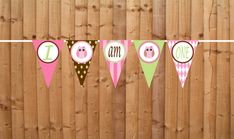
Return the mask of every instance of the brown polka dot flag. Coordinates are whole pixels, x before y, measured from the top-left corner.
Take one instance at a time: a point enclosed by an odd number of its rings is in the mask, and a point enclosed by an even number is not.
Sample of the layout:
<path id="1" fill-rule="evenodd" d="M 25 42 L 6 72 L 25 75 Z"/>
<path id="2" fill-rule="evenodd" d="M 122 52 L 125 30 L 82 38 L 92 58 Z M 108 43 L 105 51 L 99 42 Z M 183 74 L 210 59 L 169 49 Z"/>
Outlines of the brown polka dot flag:
<path id="1" fill-rule="evenodd" d="M 96 40 L 88 40 L 84 41 L 72 40 L 67 40 L 66 42 L 73 60 L 74 62 L 74 64 L 75 70 L 79 79 L 81 87 L 82 86 L 83 86 L 87 74 L 90 66 L 93 54 L 97 45 L 98 45 L 98 41 Z"/>

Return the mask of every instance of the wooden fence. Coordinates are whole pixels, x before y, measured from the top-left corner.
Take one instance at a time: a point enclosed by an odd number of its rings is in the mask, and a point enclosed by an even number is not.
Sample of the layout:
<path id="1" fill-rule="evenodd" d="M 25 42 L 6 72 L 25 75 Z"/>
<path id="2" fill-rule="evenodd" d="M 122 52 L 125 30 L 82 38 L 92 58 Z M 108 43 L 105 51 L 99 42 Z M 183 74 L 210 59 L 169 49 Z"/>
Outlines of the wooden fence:
<path id="1" fill-rule="evenodd" d="M 31 43 L 0 43 L 0 139 L 136 139 L 234 139 L 234 47 L 229 43 L 200 43 L 184 90 L 180 87 L 177 74 L 167 47 L 164 50 L 151 88 L 148 89 L 134 48 L 130 49 L 122 75 L 116 90 L 114 88 L 104 60 L 102 52 L 97 48 L 84 88 L 80 87 L 78 79 L 74 72 L 73 64 L 69 55 L 68 49 L 64 48 L 50 88 L 47 90 Z M 234 39 L 234 0 L 0 0 L 0 39 L 135 39 Z"/>

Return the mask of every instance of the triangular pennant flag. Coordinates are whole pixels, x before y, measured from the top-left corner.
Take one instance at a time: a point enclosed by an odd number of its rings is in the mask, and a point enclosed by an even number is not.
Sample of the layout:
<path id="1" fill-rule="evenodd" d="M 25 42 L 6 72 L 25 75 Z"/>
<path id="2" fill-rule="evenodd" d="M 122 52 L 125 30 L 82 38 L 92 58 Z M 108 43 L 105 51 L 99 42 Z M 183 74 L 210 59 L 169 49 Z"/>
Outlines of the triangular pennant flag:
<path id="1" fill-rule="evenodd" d="M 194 55 L 196 51 L 196 49 L 198 45 L 198 41 L 196 40 L 190 40 L 188 41 L 168 41 L 168 46 L 170 50 L 173 60 L 175 64 L 177 73 L 178 73 L 179 79 L 181 83 L 182 88 L 183 88 L 188 75 L 188 73 L 190 69 Z"/>
<path id="2" fill-rule="evenodd" d="M 64 45 L 64 41 L 58 40 L 49 41 L 37 40 L 33 40 L 34 49 L 37 53 L 38 59 L 41 69 L 43 73 L 43 74 L 47 87 L 49 87 L 52 79 L 53 74 L 55 70 L 56 66 L 58 62 L 58 59 L 60 52 L 62 49 Z"/>
<path id="3" fill-rule="evenodd" d="M 155 71 L 157 67 L 158 63 L 161 53 L 162 50 L 164 45 L 164 41 L 145 41 L 135 40 L 134 42 L 136 50 L 138 54 L 140 61 L 146 80 L 149 88 L 151 85 L 151 83 L 153 79 Z"/>
<path id="4" fill-rule="evenodd" d="M 131 41 L 127 40 L 102 40 L 100 41 L 100 45 L 103 49 L 104 55 L 105 58 L 110 72 L 114 86 L 117 87 L 118 81 L 120 77 L 123 65 L 124 65 L 126 56 L 127 56 L 128 50 L 131 45 Z"/>
<path id="5" fill-rule="evenodd" d="M 96 40 L 79 41 L 77 40 L 67 40 L 67 45 L 69 49 L 71 56 L 74 62 L 74 64 L 75 70 L 79 79 L 81 87 L 82 86 L 83 86 L 85 79 L 89 69 L 90 65 L 95 49 L 98 44 L 98 41 Z"/>

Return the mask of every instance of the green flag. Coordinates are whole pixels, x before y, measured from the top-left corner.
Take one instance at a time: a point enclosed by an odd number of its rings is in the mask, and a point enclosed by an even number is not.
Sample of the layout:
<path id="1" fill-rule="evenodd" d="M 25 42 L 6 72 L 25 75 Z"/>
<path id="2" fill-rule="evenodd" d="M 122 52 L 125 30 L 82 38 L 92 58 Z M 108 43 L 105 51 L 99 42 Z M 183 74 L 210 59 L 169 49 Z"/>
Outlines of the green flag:
<path id="1" fill-rule="evenodd" d="M 158 63 L 162 50 L 164 46 L 164 41 L 160 40 L 156 41 L 139 40 L 135 40 L 134 42 L 137 53 L 140 60 L 141 65 L 147 82 L 149 88 L 151 85 L 151 83 L 154 76 L 155 71 L 157 67 Z"/>

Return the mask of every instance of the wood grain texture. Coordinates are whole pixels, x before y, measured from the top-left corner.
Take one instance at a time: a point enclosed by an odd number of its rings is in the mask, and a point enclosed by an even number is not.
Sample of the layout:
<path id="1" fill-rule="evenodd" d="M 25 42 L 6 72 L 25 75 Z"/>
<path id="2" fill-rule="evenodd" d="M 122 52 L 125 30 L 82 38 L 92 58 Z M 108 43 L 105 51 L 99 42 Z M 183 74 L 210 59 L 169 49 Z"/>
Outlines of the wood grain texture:
<path id="1" fill-rule="evenodd" d="M 138 79 L 139 85 L 139 89 L 138 87 L 139 93 L 139 104 L 138 111 L 139 111 L 138 115 L 139 119 L 138 126 L 138 138 L 140 138 L 151 139 L 152 137 L 152 95 L 151 87 L 150 89 L 146 83 L 145 85 L 146 80 L 145 79 L 144 73 L 139 62 L 138 66 L 139 70 L 139 81 Z M 152 16 L 153 18 L 152 9 L 152 0 L 140 0 L 140 38 L 138 39 L 145 40 L 151 40 L 152 38 Z"/>
<path id="2" fill-rule="evenodd" d="M 216 115 L 217 113 L 216 124 L 216 138 L 230 138 L 230 77 L 229 79 L 230 73 L 230 56 L 227 51 L 230 51 L 230 44 L 228 43 L 221 43 L 223 44 L 218 44 L 217 49 L 217 98 L 217 102 L 216 104 L 217 108 Z M 217 4 L 219 5 L 217 8 L 217 38 L 222 40 L 223 39 L 229 39 L 230 37 L 230 29 L 229 8 L 229 0 L 225 0 L 223 1 L 217 0 Z"/>
<path id="3" fill-rule="evenodd" d="M 114 133 L 113 138 L 118 139 L 125 139 L 125 134 L 126 136 L 125 129 L 125 112 L 126 106 L 125 108 L 126 98 L 126 73 L 126 67 L 124 64 L 117 87 L 114 92 L 113 97 L 113 119 Z M 114 0 L 113 3 L 113 39 L 122 40 L 126 39 L 126 0 Z"/>
<path id="4" fill-rule="evenodd" d="M 38 104 L 37 102 L 38 116 L 38 138 L 41 139 L 49 139 L 50 137 L 50 117 L 49 112 L 50 114 L 49 105 L 49 91 L 45 85 L 45 82 L 43 74 L 41 71 L 41 68 L 37 60 L 37 96 Z M 37 39 L 44 40 L 48 40 L 49 34 L 49 24 L 48 26 L 49 18 L 49 14 L 48 5 L 49 5 L 48 1 L 44 0 L 38 0 L 36 4 L 37 8 L 36 9 L 36 33 Z"/>
<path id="5" fill-rule="evenodd" d="M 0 63 L 2 66 L 0 70 L 0 85 L 1 89 L 0 96 L 0 138 L 11 139 L 12 137 L 12 126 L 11 121 L 12 123 L 11 112 L 12 112 L 11 107 L 11 58 L 10 43 L 5 43 L 7 44 L 0 44 L 0 52 L 1 56 L 0 59 Z M 11 28 L 10 23 L 11 19 L 10 7 L 11 9 L 10 1 L 5 1 L 1 0 L 0 3 L 0 17 L 2 17 L 0 20 L 0 39 L 10 39 L 11 37 Z"/>
<path id="6" fill-rule="evenodd" d="M 61 139 L 63 138 L 62 123 L 62 83 L 61 78 L 62 80 L 61 63 L 61 57 L 59 57 L 58 60 L 59 61 L 56 68 L 56 72 L 54 73 L 53 77 L 49 91 L 49 97 L 50 117 L 50 138 L 53 139 Z M 60 38 L 61 30 L 61 4 L 60 6 L 61 0 L 50 0 L 49 3 L 49 39 L 58 39 Z"/>
<path id="7" fill-rule="evenodd" d="M 177 139 L 177 113 L 178 105 L 177 101 L 178 97 L 178 84 L 179 84 L 178 80 L 178 76 L 175 69 L 175 66 L 171 57 L 171 55 L 168 47 L 165 48 L 166 54 L 166 58 L 165 63 L 166 61 L 165 74 L 165 135 L 164 139 L 169 139 L 174 138 L 172 139 Z M 167 39 L 178 39 L 179 35 L 179 6 L 176 0 L 170 0 L 166 1 L 166 3 L 167 7 L 166 8 L 166 19 L 166 27 Z M 170 77 L 171 78 L 166 78 L 166 77 Z M 175 23 L 173 24 L 170 23 Z"/>
<path id="8" fill-rule="evenodd" d="M 166 37 L 166 1 L 162 0 L 153 0 L 152 10 L 153 10 L 153 38 L 156 39 L 165 39 Z"/>
<path id="9" fill-rule="evenodd" d="M 84 86 L 80 86 L 69 51 L 65 46 L 61 53 L 50 87 L 47 88 L 34 50 L 31 43 L 0 43 L 0 138 L 7 139 L 64 139 L 152 139 L 156 138 L 163 139 L 197 139 L 234 138 L 234 125 L 233 68 L 233 43 L 200 43 L 197 49 L 191 69 L 184 89 L 181 88 L 173 61 L 167 45 L 165 46 L 160 59 L 157 71 L 155 73 L 151 88 L 148 89 L 134 45 L 130 49 L 117 88 L 113 86 L 112 80 L 104 59 L 102 49 L 97 45 Z M 180 39 L 204 39 L 208 40 L 225 39 L 234 39 L 233 27 L 234 21 L 234 0 L 119 0 L 10 0 L 6 1 L 0 0 L 0 39 L 43 39 L 47 40 L 66 39 L 92 40 L 99 39 L 157 39 L 175 40 Z"/>
<path id="10" fill-rule="evenodd" d="M 165 110 L 165 65 L 165 61 L 164 63 L 166 57 L 165 52 L 167 45 L 165 44 L 162 52 L 161 53 L 160 58 L 157 69 L 156 69 L 153 82 L 152 83 L 152 133 L 152 138 L 164 138 L 164 134 Z M 166 36 L 166 1 L 162 0 L 154 0 L 153 3 L 153 39 L 165 40 Z"/>
<path id="11" fill-rule="evenodd" d="M 190 89 L 190 71 L 189 71 L 184 87 L 185 88 L 181 88 L 181 85 L 179 80 L 178 89 L 178 109 L 177 116 L 178 114 L 177 121 L 177 138 L 180 139 L 188 139 L 189 137 L 189 107 Z M 179 39 L 182 40 L 187 40 L 191 39 L 191 0 L 179 0 Z"/>
<path id="12" fill-rule="evenodd" d="M 189 137 L 190 139 L 194 139 L 203 138 L 203 127 L 204 97 L 204 80 L 203 75 L 204 77 L 203 52 L 204 46 L 201 42 L 196 49 L 196 54 L 194 58 L 192 68 L 191 66 L 190 89 L 190 97 L 189 102 L 190 100 L 189 121 L 190 122 Z M 201 16 L 203 13 L 203 2 L 202 0 L 199 0 L 195 1 L 191 1 L 192 6 L 191 13 L 192 17 L 191 18 L 191 38 L 199 40 L 203 39 L 203 16 Z M 200 66 L 195 66 L 198 65 Z"/>
<path id="13" fill-rule="evenodd" d="M 155 76 L 153 83 L 152 96 L 152 134 L 152 138 L 164 138 L 165 132 L 164 124 L 165 120 L 165 87 L 164 89 L 165 83 L 165 63 L 161 62 L 164 61 L 166 57 L 164 56 L 166 55 L 165 51 L 167 46 L 165 45 L 163 50 L 160 56 L 160 58 L 158 66 L 156 72 L 154 76 Z"/>
<path id="14" fill-rule="evenodd" d="M 24 139 L 24 114 L 23 85 L 22 81 L 23 79 L 23 48 L 22 43 L 12 43 L 11 46 L 11 97 L 11 101 L 12 125 L 12 139 Z M 11 3 L 11 39 L 23 39 L 23 5 L 22 0 L 12 0 Z"/>
<path id="15" fill-rule="evenodd" d="M 99 72 L 100 77 L 99 92 L 99 107 L 100 115 L 99 113 L 100 125 L 100 138 L 105 139 L 113 139 L 114 128 L 113 115 L 113 109 L 112 111 L 113 105 L 113 98 L 114 88 L 110 74 L 102 52 L 100 47 L 102 55 L 99 55 L 99 62 L 100 60 L 99 67 L 100 65 Z M 100 39 L 107 40 L 109 40 L 113 39 L 113 33 L 112 35 L 113 29 L 113 0 L 100 0 Z"/>
<path id="16" fill-rule="evenodd" d="M 12 130 L 11 123 L 11 110 L 10 91 L 10 53 L 10 47 L 9 43 L 7 48 L 7 46 L 0 46 L 0 52 L 2 56 L 1 58 L 1 62 L 0 64 L 5 66 L 1 69 L 1 81 L 0 79 L 1 87 L 4 89 L 1 91 L 0 98 L 1 105 L 0 114 L 0 119 L 1 117 L 0 124 L 0 137 L 3 138 L 10 139 L 11 137 Z"/>
<path id="17" fill-rule="evenodd" d="M 214 139 L 216 135 L 215 136 L 216 124 L 216 92 L 216 86 L 217 78 L 216 74 L 217 68 L 217 44 L 215 43 L 205 43 L 204 46 L 204 125 L 204 138 L 207 139 Z M 204 2 L 204 39 L 213 40 L 217 39 L 217 6 L 217 2 L 216 0 L 212 1 L 206 0 Z"/>
<path id="18" fill-rule="evenodd" d="M 11 46 L 11 101 L 12 125 L 12 139 L 24 139 L 24 101 L 23 96 L 24 98 L 23 89 L 23 82 L 22 84 L 23 76 L 23 48 L 22 43 L 12 43 Z M 23 37 L 23 5 L 22 0 L 20 1 L 16 1 L 12 0 L 11 3 L 11 39 L 22 39 Z"/>
<path id="19" fill-rule="evenodd" d="M 75 99 L 76 119 L 76 138 L 82 138 L 87 139 L 88 131 L 87 110 L 87 81 L 85 81 L 83 86 L 81 86 L 77 75 L 76 72 L 74 77 L 75 83 Z M 87 14 L 88 16 L 87 3 L 89 3 L 85 0 L 76 0 L 75 13 L 75 39 L 80 40 L 86 40 L 87 38 Z"/>
<path id="20" fill-rule="evenodd" d="M 231 126 L 230 133 L 231 133 L 230 137 L 233 138 L 234 138 L 234 105 L 233 107 L 234 103 L 234 73 L 232 72 L 234 69 L 234 64 L 232 64 L 234 61 L 234 43 L 231 43 L 230 46 L 230 85 L 231 101 Z M 230 0 L 230 26 L 234 24 L 234 1 L 232 0 Z M 231 26 L 230 29 L 230 39 L 234 39 L 234 30 Z"/>
<path id="21" fill-rule="evenodd" d="M 38 126 L 37 103 L 37 82 L 36 59 L 36 55 L 31 53 L 35 51 L 34 50 L 32 44 L 28 43 L 24 43 L 23 50 L 23 74 L 24 94 L 24 121 L 25 135 L 25 139 L 29 139 L 33 138 L 37 139 L 38 138 L 38 134 L 37 130 Z M 36 1 L 34 0 L 24 0 L 23 3 L 23 17 L 24 15 L 23 22 L 24 20 L 23 27 L 23 35 L 24 39 L 35 39 L 36 35 L 36 9 Z"/>
<path id="22" fill-rule="evenodd" d="M 98 139 L 100 134 L 99 123 L 99 97 L 99 79 L 100 81 L 99 74 L 99 60 L 100 46 L 97 46 L 93 57 L 91 67 L 90 65 L 89 73 L 87 77 L 87 84 L 88 88 L 87 93 L 88 116 L 88 139 Z M 99 39 L 100 27 L 99 29 L 100 19 L 100 7 L 99 0 L 94 0 L 92 1 L 88 1 L 88 27 L 87 31 L 88 39 L 92 40 L 96 40 Z"/>
<path id="23" fill-rule="evenodd" d="M 139 62 L 135 59 L 138 59 L 135 48 L 131 48 L 130 50 L 129 48 L 128 56 L 126 60 L 126 135 L 125 139 L 137 139 L 138 137 L 138 110 L 139 104 L 138 106 L 139 96 L 138 89 L 139 85 L 138 81 L 139 75 L 138 77 L 139 69 L 139 65 L 138 67 Z M 126 32 L 126 38 L 129 39 L 139 39 L 140 35 L 140 19 L 139 21 L 140 13 L 140 0 L 128 0 L 127 3 L 127 9 Z M 133 44 L 132 47 L 134 47 Z"/>
<path id="24" fill-rule="evenodd" d="M 62 65 L 61 63 L 62 69 L 62 118 L 63 138 L 66 139 L 75 139 L 76 137 L 76 126 L 75 111 L 75 107 L 78 105 L 75 105 L 75 90 L 74 77 L 78 77 L 74 74 L 74 67 L 73 62 L 71 59 L 69 51 L 66 45 L 66 43 L 63 49 L 61 55 L 61 59 Z M 63 17 L 61 21 L 61 38 L 64 39 L 74 39 L 75 37 L 75 0 L 61 0 L 61 17 Z"/>

